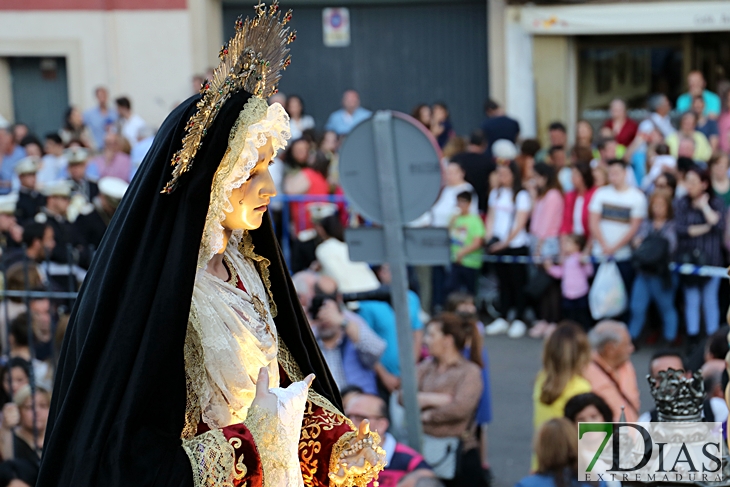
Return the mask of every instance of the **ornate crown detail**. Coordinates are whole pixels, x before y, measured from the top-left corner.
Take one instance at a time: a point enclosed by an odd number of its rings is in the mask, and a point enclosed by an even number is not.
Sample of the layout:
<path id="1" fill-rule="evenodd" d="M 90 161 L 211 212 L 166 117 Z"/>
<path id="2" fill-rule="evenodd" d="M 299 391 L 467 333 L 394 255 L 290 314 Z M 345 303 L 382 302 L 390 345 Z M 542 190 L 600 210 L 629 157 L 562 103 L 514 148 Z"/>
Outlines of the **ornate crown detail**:
<path id="1" fill-rule="evenodd" d="M 658 380 L 651 377 L 647 377 L 651 387 L 651 393 L 654 399 L 660 421 L 697 421 L 701 420 L 701 414 L 704 398 L 704 385 L 701 375 L 698 371 L 690 378 L 684 377 L 684 371 L 671 369 L 660 371 Z"/>
<path id="2" fill-rule="evenodd" d="M 171 163 L 174 167 L 171 179 L 161 193 L 170 193 L 174 191 L 180 177 L 191 169 L 194 158 L 204 138 L 224 103 L 235 93 L 244 90 L 260 98 L 267 98 L 277 92 L 277 85 L 283 71 L 289 66 L 291 59 L 287 45 L 296 40 L 296 33 L 285 26 L 292 18 L 291 9 L 282 16 L 277 0 L 267 7 L 262 1 L 254 7 L 256 14 L 252 19 L 247 18 L 244 22 L 239 16 L 235 25 L 236 33 L 222 49 L 219 54 L 220 62 L 211 79 L 204 82 L 200 91 L 202 98 L 197 104 L 197 111 L 188 121 L 182 147 L 173 157 Z"/>

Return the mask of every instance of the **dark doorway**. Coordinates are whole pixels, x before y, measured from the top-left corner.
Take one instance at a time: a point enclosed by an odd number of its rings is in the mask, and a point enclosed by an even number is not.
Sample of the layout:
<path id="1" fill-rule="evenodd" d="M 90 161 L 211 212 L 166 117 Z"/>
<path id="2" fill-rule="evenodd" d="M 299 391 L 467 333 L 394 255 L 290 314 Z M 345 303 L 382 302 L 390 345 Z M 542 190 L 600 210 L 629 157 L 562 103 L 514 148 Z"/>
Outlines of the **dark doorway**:
<path id="1" fill-rule="evenodd" d="M 329 114 L 340 107 L 341 94 L 350 87 L 360 92 L 363 106 L 370 109 L 392 109 L 408 113 L 419 103 L 445 102 L 449 107 L 457 134 L 467 134 L 479 125 L 483 117 L 483 105 L 488 93 L 487 59 L 486 2 L 453 0 L 441 3 L 350 5 L 351 41 L 349 47 L 325 47 L 323 41 L 322 6 L 295 6 L 292 25 L 297 31 L 297 40 L 292 45 L 292 64 L 283 78 L 280 89 L 283 93 L 301 95 L 307 112 L 315 118 L 318 128 L 322 128 Z M 240 14 L 249 15 L 249 7 L 241 4 L 225 4 L 223 10 L 225 39 L 232 36 L 235 18 Z"/>
<path id="2" fill-rule="evenodd" d="M 15 121 L 27 124 L 32 132 L 41 137 L 50 132 L 57 132 L 62 125 L 65 112 L 68 107 L 68 97 L 66 63 L 65 57 L 11 57 L 9 61 L 11 71 Z"/>

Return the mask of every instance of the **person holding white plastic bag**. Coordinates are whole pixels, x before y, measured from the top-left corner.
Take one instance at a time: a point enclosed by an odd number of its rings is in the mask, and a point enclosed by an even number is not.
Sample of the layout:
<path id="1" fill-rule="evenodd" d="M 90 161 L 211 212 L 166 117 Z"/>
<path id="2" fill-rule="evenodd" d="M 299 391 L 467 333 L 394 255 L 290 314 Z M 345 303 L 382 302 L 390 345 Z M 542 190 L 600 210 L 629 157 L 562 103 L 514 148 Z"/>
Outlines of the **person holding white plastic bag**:
<path id="1" fill-rule="evenodd" d="M 632 249 L 630 244 L 637 232 L 643 219 L 647 217 L 647 203 L 645 195 L 637 188 L 629 186 L 626 182 L 626 165 L 624 161 L 617 159 L 609 161 L 608 175 L 609 185 L 597 189 L 589 205 L 589 218 L 591 233 L 593 240 L 592 256 L 599 261 L 604 261 L 608 259 L 615 261 L 623 281 L 626 293 L 630 294 L 635 272 L 631 261 Z M 625 309 L 617 318 L 624 322 L 628 321 L 628 313 Z M 598 281 L 600 274 L 600 263 L 595 275 Z"/>

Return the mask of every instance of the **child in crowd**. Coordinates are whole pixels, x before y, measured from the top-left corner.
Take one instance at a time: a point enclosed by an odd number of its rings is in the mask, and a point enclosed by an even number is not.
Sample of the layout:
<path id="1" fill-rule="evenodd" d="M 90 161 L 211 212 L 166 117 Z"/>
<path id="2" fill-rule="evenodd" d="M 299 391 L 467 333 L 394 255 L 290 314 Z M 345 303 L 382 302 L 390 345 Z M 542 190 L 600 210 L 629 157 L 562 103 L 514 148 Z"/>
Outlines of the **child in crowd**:
<path id="1" fill-rule="evenodd" d="M 561 236 L 561 251 L 562 261 L 559 265 L 547 260 L 544 264 L 546 272 L 552 276 L 561 280 L 562 303 L 561 308 L 563 319 L 578 322 L 586 331 L 590 328 L 592 321 L 589 310 L 588 295 L 590 287 L 588 280 L 593 274 L 593 265 L 589 262 L 582 262 L 583 257 L 582 252 L 586 241 L 584 236 L 570 234 Z"/>
<path id="2" fill-rule="evenodd" d="M 485 232 L 484 223 L 479 215 L 470 211 L 473 194 L 467 191 L 457 194 L 457 204 L 459 213 L 451 219 L 449 226 L 451 245 L 451 268 L 445 288 L 447 295 L 453 292 L 465 290 L 474 296 L 476 292 L 478 275 L 482 265 L 482 249 Z"/>

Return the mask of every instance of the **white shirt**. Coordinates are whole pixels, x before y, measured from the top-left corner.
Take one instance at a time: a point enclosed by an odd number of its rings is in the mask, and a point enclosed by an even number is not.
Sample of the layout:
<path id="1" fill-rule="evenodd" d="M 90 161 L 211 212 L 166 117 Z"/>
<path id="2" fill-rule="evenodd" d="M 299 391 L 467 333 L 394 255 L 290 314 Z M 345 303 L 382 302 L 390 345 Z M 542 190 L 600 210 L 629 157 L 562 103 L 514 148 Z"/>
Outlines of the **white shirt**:
<path id="1" fill-rule="evenodd" d="M 577 235 L 585 235 L 585 229 L 583 225 L 582 217 L 583 213 L 584 197 L 582 196 L 577 196 L 574 207 L 573 214 L 573 233 Z"/>
<path id="2" fill-rule="evenodd" d="M 600 215 L 599 227 L 605 243 L 610 247 L 625 237 L 631 228 L 631 220 L 637 218 L 647 218 L 647 201 L 644 193 L 634 187 L 629 187 L 623 191 L 616 190 L 613 186 L 609 185 L 597 189 L 594 194 L 589 205 L 589 213 Z M 616 251 L 614 255 L 615 259 L 621 261 L 630 259 L 632 252 L 629 243 Z M 597 239 L 594 243 L 592 255 L 599 258 L 603 256 L 603 251 Z"/>
<path id="3" fill-rule="evenodd" d="M 574 189 L 572 181 L 572 169 L 569 167 L 563 167 L 558 173 L 558 179 L 560 184 L 562 188 L 565 193 L 572 191 Z"/>
<path id="4" fill-rule="evenodd" d="M 130 176 L 130 181 L 134 175 L 137 171 L 147 153 L 151 147 L 154 140 L 154 136 L 150 136 L 140 141 L 135 145 L 133 146 L 130 154 L 130 158 L 132 163 L 132 173 Z"/>
<path id="5" fill-rule="evenodd" d="M 386 462 L 385 467 L 387 468 L 389 466 L 392 459 L 394 455 L 397 443 L 396 439 L 391 434 L 386 432 L 381 446 L 386 453 Z"/>
<path id="6" fill-rule="evenodd" d="M 37 187 L 41 188 L 47 184 L 65 179 L 65 175 L 68 164 L 68 160 L 64 155 L 58 156 L 48 154 L 42 157 L 43 164 L 36 174 L 37 182 Z"/>
<path id="7" fill-rule="evenodd" d="M 676 159 L 670 155 L 657 155 L 654 159 L 649 173 L 643 178 L 642 187 L 646 190 L 651 186 L 659 175 L 666 169 L 672 170 L 676 169 L 677 163 Z"/>
<path id="8" fill-rule="evenodd" d="M 640 133 L 646 134 L 650 133 L 656 129 L 658 129 L 663 136 L 666 137 L 676 131 L 671 122 L 671 119 L 669 115 L 662 117 L 658 113 L 654 112 L 646 119 L 639 124 L 638 131 Z"/>
<path id="9" fill-rule="evenodd" d="M 444 186 L 438 199 L 431 209 L 431 226 L 436 227 L 444 228 L 448 227 L 452 217 L 458 212 L 457 201 L 457 195 L 463 192 L 468 192 L 472 193 L 472 199 L 470 207 L 470 213 L 478 214 L 478 199 L 471 184 L 465 182 L 455 186 Z"/>
<path id="10" fill-rule="evenodd" d="M 138 142 L 139 133 L 146 125 L 145 121 L 137 114 L 133 114 L 127 119 L 123 119 L 121 122 L 121 135 L 126 138 L 133 148 Z"/>
<path id="11" fill-rule="evenodd" d="M 290 119 L 291 141 L 294 141 L 302 137 L 303 132 L 308 129 L 311 129 L 315 127 L 315 122 L 313 118 L 309 115 L 304 115 L 300 117 L 299 121 L 293 120 L 295 119 Z"/>
<path id="12" fill-rule="evenodd" d="M 516 216 L 517 212 L 530 212 L 532 205 L 531 199 L 527 191 L 521 190 L 513 202 L 513 190 L 506 188 L 498 188 L 490 191 L 488 199 L 489 212 L 493 212 L 494 220 L 492 232 L 492 236 L 497 238 L 501 241 L 506 241 L 516 224 Z M 525 228 L 523 228 L 509 243 L 509 248 L 517 248 L 529 245 L 529 238 Z"/>

